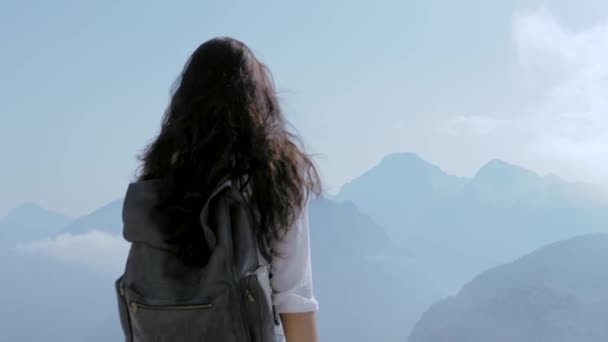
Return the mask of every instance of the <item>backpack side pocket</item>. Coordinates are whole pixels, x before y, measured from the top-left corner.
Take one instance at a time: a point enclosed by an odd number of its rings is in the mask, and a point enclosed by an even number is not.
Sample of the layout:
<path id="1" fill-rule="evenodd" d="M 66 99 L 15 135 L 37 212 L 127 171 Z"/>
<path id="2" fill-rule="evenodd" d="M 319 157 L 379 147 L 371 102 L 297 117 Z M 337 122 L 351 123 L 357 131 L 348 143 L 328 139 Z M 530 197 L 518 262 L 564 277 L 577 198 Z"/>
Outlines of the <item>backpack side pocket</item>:
<path id="1" fill-rule="evenodd" d="M 133 342 L 133 337 L 131 324 L 128 310 L 127 301 L 125 295 L 124 286 L 122 282 L 123 278 L 122 276 L 116 280 L 115 285 L 115 289 L 117 297 L 118 302 L 119 316 L 123 332 L 125 336 L 125 342 Z"/>
<path id="2" fill-rule="evenodd" d="M 248 274 L 244 277 L 242 285 L 246 301 L 245 306 L 249 321 L 251 322 L 252 336 L 254 342 L 274 342 L 274 317 L 272 308 L 269 279 L 268 266 L 262 266 L 252 273 Z"/>

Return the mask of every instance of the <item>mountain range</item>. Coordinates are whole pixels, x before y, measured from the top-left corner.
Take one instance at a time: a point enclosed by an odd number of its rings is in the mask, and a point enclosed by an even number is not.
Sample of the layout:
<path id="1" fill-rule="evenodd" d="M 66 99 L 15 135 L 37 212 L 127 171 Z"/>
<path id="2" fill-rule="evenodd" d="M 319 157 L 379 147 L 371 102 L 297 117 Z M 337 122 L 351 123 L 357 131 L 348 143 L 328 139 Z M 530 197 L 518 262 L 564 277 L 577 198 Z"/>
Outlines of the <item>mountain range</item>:
<path id="1" fill-rule="evenodd" d="M 451 176 L 413 153 L 389 155 L 378 165 L 343 187 L 335 197 L 336 200 L 349 200 L 384 228 L 393 242 L 408 249 L 418 260 L 443 270 L 445 284 L 449 284 L 450 291 L 456 291 L 469 279 L 488 268 L 511 260 L 546 244 L 584 234 L 608 231 L 608 196 L 589 185 L 567 182 L 554 175 L 540 176 L 535 173 L 499 160 L 492 160 L 485 165 L 471 178 Z"/>
<path id="2" fill-rule="evenodd" d="M 515 259 L 550 243 L 608 229 L 608 200 L 590 185 L 568 183 L 553 175 L 542 176 L 502 161 L 491 160 L 472 178 L 451 176 L 413 153 L 389 155 L 380 164 L 346 185 L 336 196 L 314 200 L 309 207 L 315 292 L 322 306 L 318 314 L 321 339 L 336 341 L 406 341 L 411 332 L 412 342 L 430 342 L 427 332 L 440 331 L 433 323 L 455 314 L 453 309 L 443 310 L 442 298 L 453 301 L 468 290 L 459 291 L 463 285 L 482 272 Z M 0 266 L 7 280 L 0 283 L 0 299 L 4 308 L 0 317 L 3 323 L 3 335 L 11 341 L 97 341 L 121 340 L 112 283 L 122 269 L 128 246 L 122 238 L 121 198 L 87 215 L 74 219 L 48 211 L 31 203 L 22 205 L 0 221 Z M 561 300 L 562 289 L 540 290 L 531 291 L 516 289 L 507 295 L 524 300 Z M 566 258 L 555 258 L 556 271 L 570 272 Z M 495 282 L 488 282 L 486 293 L 492 293 Z M 584 265 L 584 254 L 577 266 Z M 420 319 L 424 312 L 436 302 L 434 306 Z"/>

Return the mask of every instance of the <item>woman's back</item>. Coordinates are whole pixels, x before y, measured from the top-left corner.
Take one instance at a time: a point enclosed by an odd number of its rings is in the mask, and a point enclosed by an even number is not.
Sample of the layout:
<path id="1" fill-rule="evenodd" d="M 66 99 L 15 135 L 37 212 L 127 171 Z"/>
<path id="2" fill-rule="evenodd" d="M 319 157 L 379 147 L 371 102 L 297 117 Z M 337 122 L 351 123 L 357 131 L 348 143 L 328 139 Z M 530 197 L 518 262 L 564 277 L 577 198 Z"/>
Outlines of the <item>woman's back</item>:
<path id="1" fill-rule="evenodd" d="M 252 227 L 261 262 L 270 263 L 269 289 L 272 293 L 272 303 L 284 323 L 288 342 L 314 340 L 314 312 L 318 308 L 312 292 L 309 237 L 306 204 L 310 196 L 320 192 L 320 182 L 314 163 L 300 148 L 295 136 L 288 131 L 286 121 L 281 111 L 269 73 L 244 44 L 231 38 L 217 38 L 204 43 L 191 56 L 175 85 L 171 101 L 166 111 L 159 136 L 150 144 L 141 157 L 140 181 L 153 180 L 157 184 L 155 192 L 158 199 L 154 212 L 171 224 L 162 225 L 161 234 L 164 241 L 174 247 L 184 264 L 195 267 L 205 265 L 212 252 L 205 240 L 205 235 L 200 226 L 200 212 L 221 179 L 230 179 L 238 183 L 240 193 L 247 196 L 253 219 Z M 297 337 L 289 332 L 297 332 Z"/>

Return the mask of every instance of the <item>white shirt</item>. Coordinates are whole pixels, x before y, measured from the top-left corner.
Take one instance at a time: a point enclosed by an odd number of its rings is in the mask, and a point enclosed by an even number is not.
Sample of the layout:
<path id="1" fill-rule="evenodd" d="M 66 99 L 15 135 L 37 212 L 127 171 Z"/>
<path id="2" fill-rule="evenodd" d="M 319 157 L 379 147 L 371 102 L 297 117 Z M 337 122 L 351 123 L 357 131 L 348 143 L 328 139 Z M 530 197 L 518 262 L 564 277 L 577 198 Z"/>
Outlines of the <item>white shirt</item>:
<path id="1" fill-rule="evenodd" d="M 270 275 L 265 275 L 260 282 L 266 293 L 267 298 L 272 304 L 276 314 L 309 312 L 318 311 L 318 303 L 313 294 L 310 249 L 310 240 L 307 207 L 302 210 L 300 219 L 287 232 L 282 240 L 275 241 L 271 247 L 277 255 L 273 257 L 270 266 L 262 255 L 258 252 L 259 263 L 263 269 L 270 269 Z M 275 342 L 281 342 L 286 341 L 280 321 L 275 330 Z"/>
<path id="2" fill-rule="evenodd" d="M 310 239 L 307 207 L 304 207 L 300 216 L 292 228 L 288 230 L 283 239 L 275 242 L 271 247 L 277 255 L 273 257 L 270 267 L 270 282 L 272 303 L 277 313 L 296 313 L 317 311 L 318 305 L 313 293 L 310 248 Z"/>
<path id="3" fill-rule="evenodd" d="M 308 208 L 306 204 L 302 209 L 299 217 L 281 240 L 274 241 L 270 247 L 274 253 L 270 266 L 258 249 L 258 261 L 260 268 L 258 278 L 268 300 L 272 305 L 276 314 L 313 312 L 318 310 L 318 303 L 314 296 L 313 291 L 311 265 L 310 240 L 308 213 Z M 238 187 L 242 186 L 242 178 Z M 251 196 L 250 192 L 247 197 Z"/>

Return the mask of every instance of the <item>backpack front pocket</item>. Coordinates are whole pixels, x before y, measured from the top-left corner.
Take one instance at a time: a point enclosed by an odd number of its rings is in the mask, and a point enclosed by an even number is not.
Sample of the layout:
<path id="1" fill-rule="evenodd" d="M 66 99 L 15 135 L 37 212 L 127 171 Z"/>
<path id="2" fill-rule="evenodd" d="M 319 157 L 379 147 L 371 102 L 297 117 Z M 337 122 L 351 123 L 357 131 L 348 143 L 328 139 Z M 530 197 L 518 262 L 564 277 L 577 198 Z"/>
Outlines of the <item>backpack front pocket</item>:
<path id="1" fill-rule="evenodd" d="M 212 299 L 194 299 L 177 303 L 164 300 L 155 300 L 144 298 L 127 289 L 123 289 L 123 302 L 127 312 L 128 321 L 130 325 L 131 339 L 127 342 L 195 342 L 220 341 L 237 342 L 234 332 L 226 328 L 230 326 L 232 318 L 227 305 L 221 303 L 227 300 L 229 296 L 222 296 Z"/>

